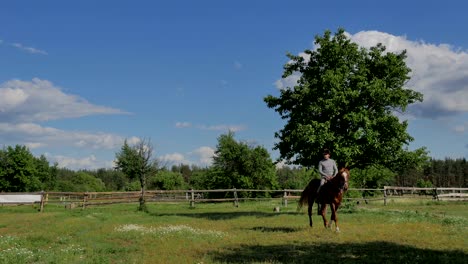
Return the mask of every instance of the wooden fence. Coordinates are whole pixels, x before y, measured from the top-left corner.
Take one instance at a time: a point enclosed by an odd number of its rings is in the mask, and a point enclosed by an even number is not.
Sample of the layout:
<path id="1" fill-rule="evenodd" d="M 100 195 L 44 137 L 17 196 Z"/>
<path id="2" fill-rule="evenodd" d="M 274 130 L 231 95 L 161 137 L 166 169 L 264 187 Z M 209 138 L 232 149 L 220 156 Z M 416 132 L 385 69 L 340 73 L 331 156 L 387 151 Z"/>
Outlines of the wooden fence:
<path id="1" fill-rule="evenodd" d="M 299 199 L 302 189 L 265 190 L 245 189 L 237 189 L 202 190 L 151 190 L 145 191 L 145 202 L 188 202 L 192 208 L 196 203 L 207 202 L 233 202 L 234 206 L 239 206 L 240 201 L 270 199 L 281 199 L 283 206 L 288 206 L 288 201 Z M 122 203 L 138 203 L 141 195 L 140 191 L 134 192 L 46 192 L 24 193 L 0 193 L 0 205 L 25 204 L 40 204 L 40 211 L 43 211 L 45 204 L 58 204 L 70 209 L 76 208 L 80 208 L 84 209 L 89 206 L 95 206 Z M 468 188 L 426 188 L 404 187 L 386 186 L 382 189 L 364 189 L 350 188 L 344 198 L 347 201 L 354 201 L 357 203 L 381 200 L 386 206 L 388 199 L 409 198 L 423 198 L 437 200 L 468 200 Z M 210 193 L 219 193 L 220 198 L 207 198 Z M 19 198 L 27 196 L 32 198 L 26 201 Z"/>
<path id="2" fill-rule="evenodd" d="M 424 197 L 428 197 L 434 200 L 441 201 L 446 201 L 457 200 L 468 201 L 468 188 L 459 188 L 441 187 L 425 188 L 407 187 L 385 186 L 383 191 L 386 205 L 386 201 L 389 197 L 394 198 L 400 198 L 417 197 L 419 198 Z"/>

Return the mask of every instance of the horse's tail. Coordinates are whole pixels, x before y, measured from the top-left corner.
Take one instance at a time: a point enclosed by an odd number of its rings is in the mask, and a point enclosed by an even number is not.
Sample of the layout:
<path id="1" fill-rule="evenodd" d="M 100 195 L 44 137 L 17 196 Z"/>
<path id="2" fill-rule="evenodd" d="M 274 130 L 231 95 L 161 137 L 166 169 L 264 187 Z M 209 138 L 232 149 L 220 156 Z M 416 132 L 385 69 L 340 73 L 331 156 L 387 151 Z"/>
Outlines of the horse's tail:
<path id="1" fill-rule="evenodd" d="M 304 206 L 308 205 L 309 201 L 309 197 L 314 194 L 315 191 L 313 187 L 313 179 L 306 187 L 302 193 L 298 202 L 298 207 L 297 209 L 299 210 Z"/>

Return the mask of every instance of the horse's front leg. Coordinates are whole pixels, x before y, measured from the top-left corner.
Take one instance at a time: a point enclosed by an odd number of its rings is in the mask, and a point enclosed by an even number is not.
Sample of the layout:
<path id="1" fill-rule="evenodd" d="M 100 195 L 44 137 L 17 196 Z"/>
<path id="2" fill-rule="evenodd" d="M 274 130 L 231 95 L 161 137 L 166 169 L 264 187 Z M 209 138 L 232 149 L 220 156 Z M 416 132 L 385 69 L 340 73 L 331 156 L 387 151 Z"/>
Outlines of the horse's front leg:
<path id="1" fill-rule="evenodd" d="M 334 220 L 335 224 L 336 232 L 340 232 L 339 226 L 338 225 L 337 212 L 338 206 L 335 204 L 333 203 L 330 205 L 332 213 L 331 218 L 331 220 L 329 224 L 330 225 L 329 227 L 331 228 L 331 224 Z"/>
<path id="2" fill-rule="evenodd" d="M 329 224 L 326 218 L 326 211 L 327 205 L 326 203 L 322 203 L 321 205 L 321 209 L 320 213 L 322 217 L 324 224 L 325 227 L 328 227 Z"/>

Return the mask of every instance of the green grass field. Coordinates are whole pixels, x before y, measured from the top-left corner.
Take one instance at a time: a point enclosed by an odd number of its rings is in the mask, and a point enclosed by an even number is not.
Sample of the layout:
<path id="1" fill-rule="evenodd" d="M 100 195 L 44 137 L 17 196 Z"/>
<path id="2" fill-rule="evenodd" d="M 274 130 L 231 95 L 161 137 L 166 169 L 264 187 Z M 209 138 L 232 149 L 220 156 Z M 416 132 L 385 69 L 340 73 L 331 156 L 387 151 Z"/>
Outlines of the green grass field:
<path id="1" fill-rule="evenodd" d="M 290 202 L 289 207 L 281 207 L 281 212 L 273 212 L 273 208 L 280 205 L 280 201 L 244 202 L 237 208 L 230 203 L 198 204 L 191 210 L 187 203 L 171 204 L 149 204 L 150 213 L 136 212 L 137 204 L 113 205 L 70 210 L 48 204 L 42 214 L 30 205 L 0 207 L 0 263 L 466 263 L 468 259 L 468 202 L 438 202 L 407 200 L 390 201 L 386 207 L 380 202 L 357 206 L 345 205 L 339 212 L 340 234 L 323 227 L 321 217 L 314 215 L 314 228 L 309 228 L 306 212 L 296 212 L 296 204 Z"/>

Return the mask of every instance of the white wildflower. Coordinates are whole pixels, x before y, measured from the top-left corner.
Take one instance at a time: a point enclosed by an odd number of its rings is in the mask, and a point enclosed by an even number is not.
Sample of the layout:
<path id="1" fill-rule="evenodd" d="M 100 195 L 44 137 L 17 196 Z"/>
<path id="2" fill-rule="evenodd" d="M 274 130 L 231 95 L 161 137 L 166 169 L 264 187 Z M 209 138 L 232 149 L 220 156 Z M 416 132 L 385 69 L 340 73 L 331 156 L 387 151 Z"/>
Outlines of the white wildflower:
<path id="1" fill-rule="evenodd" d="M 116 231 L 121 232 L 132 232 L 130 231 L 138 232 L 144 234 L 166 235 L 173 234 L 182 234 L 201 235 L 205 235 L 217 237 L 222 237 L 226 234 L 220 231 L 210 230 L 197 229 L 186 225 L 171 225 L 159 227 L 147 227 L 139 225 L 133 224 L 129 224 L 125 225 L 122 225 L 115 228 Z"/>

